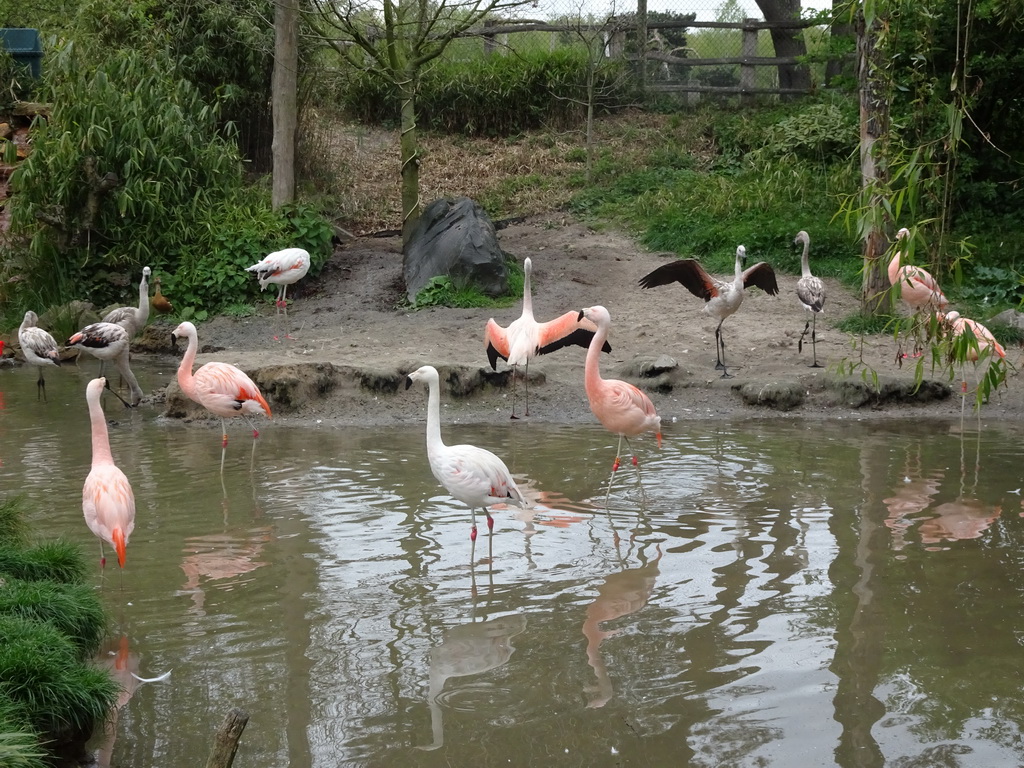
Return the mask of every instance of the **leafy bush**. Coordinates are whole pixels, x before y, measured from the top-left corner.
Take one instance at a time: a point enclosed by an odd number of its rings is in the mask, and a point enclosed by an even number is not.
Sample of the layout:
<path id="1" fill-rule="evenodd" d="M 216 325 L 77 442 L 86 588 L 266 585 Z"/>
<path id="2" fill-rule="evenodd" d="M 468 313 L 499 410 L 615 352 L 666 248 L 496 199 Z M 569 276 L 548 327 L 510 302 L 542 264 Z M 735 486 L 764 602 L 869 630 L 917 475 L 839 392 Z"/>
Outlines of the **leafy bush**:
<path id="1" fill-rule="evenodd" d="M 28 307 L 39 311 L 80 297 L 100 307 L 128 299 L 144 264 L 163 276 L 165 289 L 179 308 L 208 313 L 259 291 L 244 268 L 278 247 L 293 245 L 309 249 L 316 271 L 329 254 L 330 228 L 311 208 L 299 206 L 277 214 L 271 210 L 268 190 L 243 186 L 241 161 L 231 138 L 219 132 L 216 105 L 205 104 L 194 87 L 176 74 L 174 63 L 167 56 L 126 51 L 111 61 L 90 68 L 67 46 L 50 59 L 52 117 L 35 125 L 32 152 L 12 176 L 11 241 L 0 263 L 0 300 L 12 325 Z"/>
<path id="2" fill-rule="evenodd" d="M 532 53 L 514 56 L 482 56 L 460 61 L 443 60 L 423 75 L 417 99 L 420 123 L 430 129 L 468 135 L 506 136 L 543 126 L 556 127 L 578 124 L 585 114 L 584 98 L 590 62 L 583 48 L 561 48 L 551 53 Z M 379 75 L 370 70 L 354 71 L 340 88 L 339 96 L 346 111 L 356 119 L 371 123 L 398 124 L 399 101 L 394 91 Z M 622 76 L 624 63 L 609 61 L 596 68 L 595 91 L 602 96 L 599 110 L 613 110 L 629 103 L 632 97 Z"/>
<path id="3" fill-rule="evenodd" d="M 505 307 L 510 306 L 522 297 L 525 275 L 521 266 L 514 260 L 509 260 L 507 264 L 509 289 L 505 296 L 491 297 L 484 294 L 474 286 L 457 284 L 447 275 L 434 276 L 420 291 L 411 305 L 414 310 L 435 306 L 442 306 L 462 308 L 485 307 Z"/>

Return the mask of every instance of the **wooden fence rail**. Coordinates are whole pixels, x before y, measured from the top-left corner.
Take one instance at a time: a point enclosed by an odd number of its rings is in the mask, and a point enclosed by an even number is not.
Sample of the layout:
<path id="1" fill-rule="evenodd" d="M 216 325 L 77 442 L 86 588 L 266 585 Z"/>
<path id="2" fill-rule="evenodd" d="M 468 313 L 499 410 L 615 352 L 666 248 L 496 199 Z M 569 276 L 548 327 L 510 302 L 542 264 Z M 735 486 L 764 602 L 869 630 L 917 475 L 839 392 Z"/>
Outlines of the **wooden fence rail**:
<path id="1" fill-rule="evenodd" d="M 715 86 L 695 82 L 692 76 L 685 80 L 670 80 L 651 82 L 643 75 L 644 88 L 653 93 L 692 93 L 753 95 L 758 94 L 801 94 L 811 90 L 803 88 L 756 87 L 756 71 L 758 67 L 794 66 L 800 63 L 797 57 L 757 57 L 757 36 L 759 32 L 781 29 L 804 29 L 820 23 L 804 20 L 773 22 L 748 19 L 741 22 L 647 21 L 641 13 L 624 17 L 613 17 L 600 24 L 555 24 L 537 20 L 524 20 L 516 22 L 487 22 L 484 26 L 467 30 L 462 36 L 482 38 L 485 52 L 489 54 L 499 53 L 503 46 L 498 44 L 498 37 L 529 32 L 599 34 L 604 36 L 608 57 L 622 57 L 639 62 L 641 57 L 627 55 L 625 43 L 627 35 L 632 32 L 640 39 L 650 39 L 651 30 L 682 29 L 712 29 L 737 30 L 741 32 L 740 56 L 697 58 L 675 55 L 678 49 L 670 51 L 646 50 L 642 60 L 668 66 L 683 67 L 687 73 L 692 73 L 693 68 L 740 65 L 739 85 Z"/>

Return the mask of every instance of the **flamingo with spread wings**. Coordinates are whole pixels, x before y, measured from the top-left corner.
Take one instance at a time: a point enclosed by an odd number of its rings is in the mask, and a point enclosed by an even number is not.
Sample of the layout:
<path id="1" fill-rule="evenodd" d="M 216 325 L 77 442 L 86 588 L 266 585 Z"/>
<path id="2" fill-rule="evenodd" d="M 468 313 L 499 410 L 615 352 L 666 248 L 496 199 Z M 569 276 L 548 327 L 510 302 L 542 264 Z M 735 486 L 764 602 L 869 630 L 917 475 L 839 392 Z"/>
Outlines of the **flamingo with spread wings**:
<path id="1" fill-rule="evenodd" d="M 590 321 L 578 319 L 578 311 L 569 311 L 554 319 L 543 323 L 536 320 L 533 312 L 531 285 L 532 261 L 528 256 L 524 262 L 523 313 L 506 328 L 501 327 L 492 317 L 486 324 L 485 333 L 488 359 L 493 370 L 497 370 L 497 358 L 503 358 L 513 369 L 512 419 L 518 418 L 515 414 L 516 390 L 516 375 L 521 364 L 525 371 L 526 400 L 525 415 L 529 417 L 529 402 L 528 369 L 530 359 L 536 356 L 550 353 L 570 345 L 588 347 L 597 328 Z M 611 346 L 605 341 L 601 351 L 611 352 Z"/>

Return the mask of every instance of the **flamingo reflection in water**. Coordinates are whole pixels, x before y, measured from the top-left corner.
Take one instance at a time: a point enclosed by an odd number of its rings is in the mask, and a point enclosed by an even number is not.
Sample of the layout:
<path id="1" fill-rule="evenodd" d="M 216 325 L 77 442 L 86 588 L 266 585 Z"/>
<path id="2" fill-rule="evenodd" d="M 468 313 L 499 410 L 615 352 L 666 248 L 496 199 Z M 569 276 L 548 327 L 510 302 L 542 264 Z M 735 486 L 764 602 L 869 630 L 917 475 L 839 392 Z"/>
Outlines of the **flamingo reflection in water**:
<path id="1" fill-rule="evenodd" d="M 99 768 L 110 768 L 112 762 L 113 750 L 117 734 L 117 725 L 120 712 L 131 699 L 139 686 L 145 683 L 164 681 L 170 676 L 169 671 L 157 677 L 149 678 L 140 677 L 138 673 L 140 668 L 140 655 L 130 650 L 129 637 L 122 635 L 115 640 L 110 641 L 101 648 L 95 659 L 96 666 L 107 671 L 120 690 L 115 703 L 104 722 L 102 734 L 98 738 L 95 759 L 95 765 Z"/>
<path id="2" fill-rule="evenodd" d="M 230 534 L 214 534 L 192 537 L 187 540 L 181 567 L 187 578 L 179 594 L 191 594 L 193 606 L 189 612 L 197 616 L 204 616 L 206 591 L 201 583 L 233 579 L 251 572 L 266 564 L 259 559 L 265 544 L 272 539 L 269 527 L 247 532 L 246 538 L 240 539 Z"/>
<path id="3" fill-rule="evenodd" d="M 428 704 L 430 711 L 433 742 L 429 745 L 417 747 L 426 751 L 436 750 L 444 744 L 442 705 L 445 698 L 451 699 L 460 692 L 458 688 L 449 689 L 447 697 L 443 696 L 446 683 L 452 678 L 480 675 L 504 665 L 515 651 L 510 639 L 526 630 L 526 617 L 518 614 L 509 614 L 484 621 L 454 626 L 447 630 L 443 642 L 430 651 Z M 461 690 L 479 687 L 487 683 L 467 682 Z"/>
<path id="4" fill-rule="evenodd" d="M 633 615 L 647 604 L 653 592 L 659 571 L 659 563 L 662 556 L 660 544 L 655 543 L 657 555 L 652 561 L 646 561 L 641 551 L 642 566 L 629 568 L 609 574 L 598 590 L 598 595 L 588 607 L 582 630 L 587 640 L 587 659 L 597 678 L 597 687 L 588 689 L 597 695 L 588 702 L 588 708 L 601 708 L 614 696 L 612 681 L 600 649 L 603 641 L 617 634 L 618 629 L 602 630 L 602 623 Z"/>

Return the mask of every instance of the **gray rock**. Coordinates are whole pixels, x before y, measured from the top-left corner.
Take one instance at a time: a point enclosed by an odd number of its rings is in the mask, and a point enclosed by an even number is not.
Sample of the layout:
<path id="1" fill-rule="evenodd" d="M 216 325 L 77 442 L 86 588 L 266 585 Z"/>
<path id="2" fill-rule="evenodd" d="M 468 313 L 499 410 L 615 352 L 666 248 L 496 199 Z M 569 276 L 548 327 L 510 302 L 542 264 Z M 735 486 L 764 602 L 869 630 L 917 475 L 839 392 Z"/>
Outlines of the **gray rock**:
<path id="1" fill-rule="evenodd" d="M 776 410 L 789 411 L 802 405 L 805 399 L 805 387 L 798 382 L 792 381 L 772 381 L 768 382 L 749 382 L 738 385 L 739 393 L 744 403 L 748 405 L 771 408 Z"/>
<path id="2" fill-rule="evenodd" d="M 499 296 L 508 292 L 508 277 L 505 254 L 498 245 L 495 226 L 480 206 L 470 198 L 437 199 L 423 211 L 404 249 L 403 269 L 408 299 L 411 303 L 434 276 L 447 275 L 454 281 L 475 285 L 487 296 Z"/>
<path id="3" fill-rule="evenodd" d="M 1014 309 L 1007 309 L 993 317 L 989 322 L 990 325 L 1004 325 L 1014 327 L 1020 329 L 1024 329 L 1024 314 Z"/>

